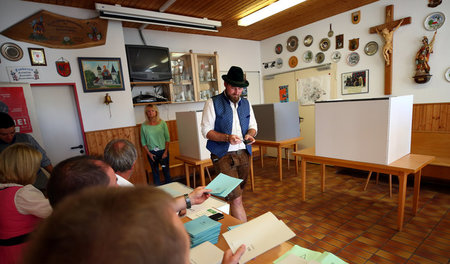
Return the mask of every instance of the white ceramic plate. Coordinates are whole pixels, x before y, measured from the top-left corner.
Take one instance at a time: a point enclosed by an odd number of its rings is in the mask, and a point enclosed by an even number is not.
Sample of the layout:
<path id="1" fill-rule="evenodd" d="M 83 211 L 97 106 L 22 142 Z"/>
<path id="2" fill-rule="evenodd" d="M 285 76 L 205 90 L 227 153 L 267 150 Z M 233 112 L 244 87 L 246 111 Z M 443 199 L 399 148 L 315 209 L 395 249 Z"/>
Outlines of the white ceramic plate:
<path id="1" fill-rule="evenodd" d="M 339 62 L 342 56 L 340 52 L 338 51 L 334 51 L 331 56 L 331 60 L 336 63 Z"/>
<path id="2" fill-rule="evenodd" d="M 445 73 L 445 77 L 448 82 L 450 82 L 450 68 L 448 68 Z"/>
<path id="3" fill-rule="evenodd" d="M 353 66 L 357 65 L 360 59 L 360 57 L 358 53 L 357 52 L 354 52 L 350 53 L 347 57 L 347 64 L 351 66 Z"/>
<path id="4" fill-rule="evenodd" d="M 424 25 L 425 29 L 430 31 L 434 31 L 438 29 L 444 24 L 445 20 L 445 16 L 443 13 L 439 12 L 434 12 L 436 13 L 432 13 L 425 18 Z"/>
<path id="5" fill-rule="evenodd" d="M 311 62 L 313 59 L 313 55 L 312 51 L 308 50 L 309 51 L 305 51 L 303 55 L 303 60 L 307 63 Z"/>

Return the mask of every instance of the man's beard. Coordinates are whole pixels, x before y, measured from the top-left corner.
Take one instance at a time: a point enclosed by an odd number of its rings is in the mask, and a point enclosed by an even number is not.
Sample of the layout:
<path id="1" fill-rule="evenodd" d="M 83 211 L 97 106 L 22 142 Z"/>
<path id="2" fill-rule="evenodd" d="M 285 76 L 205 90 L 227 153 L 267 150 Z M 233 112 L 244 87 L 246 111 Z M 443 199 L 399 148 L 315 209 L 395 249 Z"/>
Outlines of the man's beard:
<path id="1" fill-rule="evenodd" d="M 239 101 L 240 97 L 238 96 L 233 96 L 229 94 L 226 92 L 226 94 L 229 100 L 233 102 L 233 103 L 237 103 Z"/>

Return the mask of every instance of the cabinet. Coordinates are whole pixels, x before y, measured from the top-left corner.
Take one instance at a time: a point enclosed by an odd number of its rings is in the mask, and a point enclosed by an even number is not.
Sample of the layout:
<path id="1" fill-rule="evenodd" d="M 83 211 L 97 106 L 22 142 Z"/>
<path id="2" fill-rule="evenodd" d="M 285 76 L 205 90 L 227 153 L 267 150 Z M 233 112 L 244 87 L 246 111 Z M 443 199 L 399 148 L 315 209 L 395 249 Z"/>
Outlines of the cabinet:
<path id="1" fill-rule="evenodd" d="M 214 54 L 195 54 L 195 65 L 197 72 L 197 78 L 195 78 L 197 90 L 197 95 L 196 97 L 198 101 L 203 101 L 215 95 L 219 94 L 220 90 L 220 75 L 218 67 L 218 56 L 216 51 Z"/>
<path id="2" fill-rule="evenodd" d="M 194 72 L 194 55 L 192 52 L 186 53 L 173 52 L 171 55 L 171 60 L 173 83 L 173 96 L 174 102 L 193 102 L 198 100 L 196 97 L 194 77 L 193 70 Z"/>
<path id="3" fill-rule="evenodd" d="M 172 81 L 131 82 L 133 101 L 134 106 L 139 105 L 173 103 L 193 102 L 204 101 L 215 95 L 220 94 L 220 75 L 218 65 L 218 56 L 216 52 L 213 54 L 201 54 L 190 52 L 171 52 Z"/>

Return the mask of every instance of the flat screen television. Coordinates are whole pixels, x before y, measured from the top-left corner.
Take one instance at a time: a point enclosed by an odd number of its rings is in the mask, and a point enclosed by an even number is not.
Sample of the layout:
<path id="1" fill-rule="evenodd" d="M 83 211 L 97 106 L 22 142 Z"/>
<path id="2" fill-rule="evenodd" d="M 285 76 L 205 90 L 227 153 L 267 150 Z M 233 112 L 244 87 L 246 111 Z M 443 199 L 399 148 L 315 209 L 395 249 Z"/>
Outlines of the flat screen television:
<path id="1" fill-rule="evenodd" d="M 170 56 L 168 48 L 164 47 L 151 46 L 141 45 L 126 45 L 126 51 L 130 78 L 132 82 L 139 81 L 164 81 L 172 79 Z"/>

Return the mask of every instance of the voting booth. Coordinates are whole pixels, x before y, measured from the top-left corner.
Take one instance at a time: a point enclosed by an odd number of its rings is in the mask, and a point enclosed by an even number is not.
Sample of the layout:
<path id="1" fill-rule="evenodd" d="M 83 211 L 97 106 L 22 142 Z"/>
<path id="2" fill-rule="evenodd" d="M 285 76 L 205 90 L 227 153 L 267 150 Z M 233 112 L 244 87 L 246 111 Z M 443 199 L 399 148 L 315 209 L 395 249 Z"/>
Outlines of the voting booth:
<path id="1" fill-rule="evenodd" d="M 413 99 L 412 95 L 396 96 L 379 98 L 347 100 L 337 100 L 316 102 L 315 107 L 315 152 L 317 156 L 321 156 L 342 159 L 380 164 L 388 164 L 410 153 L 412 121 Z"/>
<path id="2" fill-rule="evenodd" d="M 201 160 L 208 159 L 210 158 L 210 152 L 206 148 L 207 140 L 202 136 L 201 131 L 201 127 L 202 111 L 189 111 L 187 112 L 176 112 L 176 121 L 178 134 L 179 146 L 180 153 L 181 155 Z"/>
<path id="3" fill-rule="evenodd" d="M 261 140 L 280 141 L 293 138 L 300 137 L 299 107 L 298 102 L 290 102 L 252 105 L 258 127 L 258 132 L 256 136 L 256 140 Z"/>

